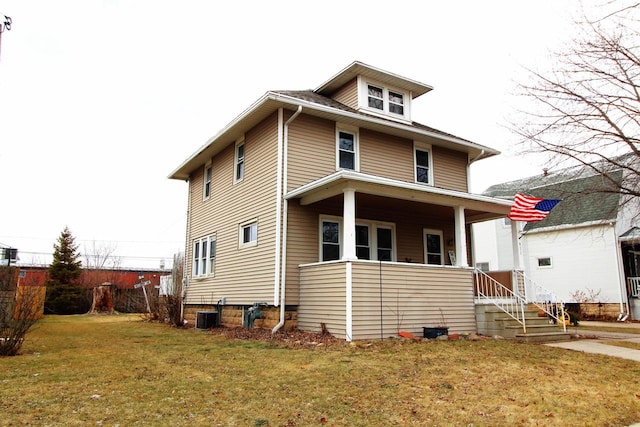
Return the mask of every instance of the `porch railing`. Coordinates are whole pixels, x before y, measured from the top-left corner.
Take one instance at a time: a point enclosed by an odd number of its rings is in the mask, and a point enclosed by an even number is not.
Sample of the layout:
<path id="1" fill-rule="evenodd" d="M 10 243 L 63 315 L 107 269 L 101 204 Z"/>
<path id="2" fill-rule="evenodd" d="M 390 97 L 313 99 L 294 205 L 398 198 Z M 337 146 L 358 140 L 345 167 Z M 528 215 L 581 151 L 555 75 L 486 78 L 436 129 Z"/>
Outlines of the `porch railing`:
<path id="1" fill-rule="evenodd" d="M 548 289 L 540 285 L 528 277 L 521 271 L 515 269 L 514 273 L 517 283 L 522 283 L 527 292 L 527 302 L 533 304 L 539 309 L 545 312 L 547 316 L 553 319 L 555 323 L 561 325 L 565 333 L 566 331 L 566 325 L 564 307 L 564 302 L 557 297 L 558 296 Z"/>
<path id="2" fill-rule="evenodd" d="M 478 303 L 487 302 L 491 303 L 515 320 L 522 326 L 524 334 L 526 331 L 525 309 L 526 301 L 521 297 L 479 269 L 474 269 L 474 279 L 476 294 L 475 298 Z"/>
<path id="3" fill-rule="evenodd" d="M 640 297 L 640 277 L 628 277 L 628 280 L 630 288 L 631 297 Z"/>

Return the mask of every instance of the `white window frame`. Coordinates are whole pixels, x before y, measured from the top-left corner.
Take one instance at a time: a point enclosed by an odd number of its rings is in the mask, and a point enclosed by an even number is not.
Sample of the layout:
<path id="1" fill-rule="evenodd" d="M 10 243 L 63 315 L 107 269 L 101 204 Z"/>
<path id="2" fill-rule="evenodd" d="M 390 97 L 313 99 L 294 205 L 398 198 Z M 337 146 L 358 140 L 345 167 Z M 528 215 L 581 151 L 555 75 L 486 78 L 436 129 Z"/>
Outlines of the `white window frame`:
<path id="1" fill-rule="evenodd" d="M 233 180 L 234 184 L 242 182 L 244 178 L 246 171 L 246 148 L 245 141 L 244 137 L 236 141 L 234 149 L 234 159 L 233 176 Z M 243 148 L 243 153 L 241 158 L 239 157 L 238 152 L 241 145 Z M 242 165 L 241 174 L 239 176 L 239 166 Z"/>
<path id="2" fill-rule="evenodd" d="M 336 140 L 336 170 L 351 170 L 358 171 L 360 170 L 359 139 L 359 129 L 351 126 L 339 125 L 336 128 L 335 138 Z M 341 150 L 340 145 L 340 132 L 353 135 L 354 139 L 354 169 L 341 168 L 340 164 L 340 154 Z"/>
<path id="3" fill-rule="evenodd" d="M 238 246 L 240 249 L 257 246 L 258 242 L 258 220 L 259 219 L 255 218 L 239 224 Z M 244 239 L 244 233 L 245 229 L 255 230 L 252 232 L 250 231 L 250 240 L 245 242 Z"/>
<path id="4" fill-rule="evenodd" d="M 444 251 L 443 232 L 442 230 L 433 229 L 429 229 L 425 228 L 423 231 L 423 240 L 424 260 L 424 264 L 433 265 L 445 265 Z M 429 255 L 427 242 L 428 244 L 427 234 L 434 235 L 438 235 L 440 239 L 440 260 L 441 260 L 440 264 L 430 264 L 428 261 L 428 255 Z"/>
<path id="5" fill-rule="evenodd" d="M 537 264 L 537 268 L 542 269 L 549 269 L 553 267 L 553 262 L 552 257 L 548 256 L 543 256 L 545 257 L 537 257 L 536 260 Z M 542 260 L 546 260 L 548 259 L 549 261 L 549 265 L 540 265 L 540 261 Z"/>
<path id="6" fill-rule="evenodd" d="M 414 181 L 419 184 L 434 186 L 433 169 L 433 162 L 432 145 L 416 141 L 414 141 L 413 149 L 414 169 Z M 417 171 L 419 166 L 417 160 L 417 151 L 423 151 L 428 153 L 428 182 L 426 183 L 418 181 L 418 175 Z"/>
<path id="7" fill-rule="evenodd" d="M 210 199 L 212 188 L 212 176 L 213 172 L 212 163 L 211 161 L 204 165 L 203 184 L 203 201 Z M 209 172 L 209 176 L 207 181 L 207 172 Z"/>
<path id="8" fill-rule="evenodd" d="M 360 76 L 358 77 L 359 99 L 359 108 L 365 110 L 373 114 L 389 118 L 389 117 L 409 122 L 411 119 L 411 111 L 410 107 L 412 97 L 410 92 L 392 86 L 388 86 L 374 80 L 369 80 Z M 382 89 L 383 93 L 382 99 L 383 103 L 383 110 L 369 106 L 369 94 L 368 92 L 369 86 L 373 86 L 377 88 Z M 394 103 L 392 104 L 403 105 L 403 114 L 400 114 L 390 111 L 390 100 L 389 91 L 402 96 L 403 100 L 402 104 Z"/>
<path id="9" fill-rule="evenodd" d="M 356 217 L 356 226 L 364 226 L 368 227 L 369 246 L 369 260 L 378 261 L 378 251 L 377 232 L 378 228 L 390 229 L 391 233 L 391 262 L 397 262 L 396 226 L 395 223 L 357 219 Z M 343 237 L 344 230 L 343 225 L 343 218 L 335 216 L 321 215 L 319 219 L 318 234 L 319 232 L 319 258 L 320 262 L 324 262 L 323 255 L 323 244 L 322 227 L 324 222 L 331 222 L 338 223 L 339 229 L 338 241 L 339 247 L 339 259 L 341 259 L 344 250 Z"/>
<path id="10" fill-rule="evenodd" d="M 193 240 L 192 251 L 192 272 L 191 276 L 194 278 L 200 278 L 213 276 L 215 273 L 215 254 L 212 259 L 209 253 L 211 249 L 211 241 L 216 242 L 216 237 L 215 233 L 210 235 Z M 196 251 L 196 244 L 198 249 Z"/>
<path id="11" fill-rule="evenodd" d="M 475 268 L 480 270 L 481 271 L 486 272 L 490 271 L 490 263 L 486 261 L 481 261 L 483 262 L 476 262 L 475 264 Z"/>

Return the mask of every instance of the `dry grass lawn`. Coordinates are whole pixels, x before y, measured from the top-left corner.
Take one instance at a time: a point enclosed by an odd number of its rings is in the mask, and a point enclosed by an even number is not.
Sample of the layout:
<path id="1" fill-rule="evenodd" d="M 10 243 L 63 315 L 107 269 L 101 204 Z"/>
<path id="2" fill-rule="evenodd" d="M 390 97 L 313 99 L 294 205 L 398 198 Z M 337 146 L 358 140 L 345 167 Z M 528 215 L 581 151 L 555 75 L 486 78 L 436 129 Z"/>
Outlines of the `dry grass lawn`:
<path id="1" fill-rule="evenodd" d="M 143 322 L 136 315 L 94 316 L 47 316 L 28 336 L 20 356 L 0 359 L 0 426 L 46 425 L 157 426 L 366 426 L 413 425 L 424 426 L 535 426 L 624 426 L 640 421 L 640 363 L 544 346 L 506 341 L 409 341 L 391 340 L 302 348 L 286 348 L 275 342 L 233 339 L 200 331 L 174 329 L 165 325 Z"/>

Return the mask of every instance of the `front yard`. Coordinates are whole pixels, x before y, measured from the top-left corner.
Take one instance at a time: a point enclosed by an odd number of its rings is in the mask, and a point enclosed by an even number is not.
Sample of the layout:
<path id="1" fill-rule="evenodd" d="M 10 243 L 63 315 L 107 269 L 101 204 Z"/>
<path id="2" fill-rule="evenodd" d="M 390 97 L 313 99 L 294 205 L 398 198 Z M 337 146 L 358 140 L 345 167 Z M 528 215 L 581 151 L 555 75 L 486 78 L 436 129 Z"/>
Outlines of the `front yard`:
<path id="1" fill-rule="evenodd" d="M 0 358 L 0 425 L 95 425 L 110 426 L 151 425 L 296 426 L 331 425 L 571 425 L 624 426 L 640 421 L 640 363 L 619 359 L 509 341 L 371 341 L 352 344 L 319 341 L 310 344 L 295 336 L 286 342 L 235 338 L 191 329 L 183 330 L 144 321 L 133 315 L 81 316 L 46 316 L 27 337 L 21 356 Z"/>

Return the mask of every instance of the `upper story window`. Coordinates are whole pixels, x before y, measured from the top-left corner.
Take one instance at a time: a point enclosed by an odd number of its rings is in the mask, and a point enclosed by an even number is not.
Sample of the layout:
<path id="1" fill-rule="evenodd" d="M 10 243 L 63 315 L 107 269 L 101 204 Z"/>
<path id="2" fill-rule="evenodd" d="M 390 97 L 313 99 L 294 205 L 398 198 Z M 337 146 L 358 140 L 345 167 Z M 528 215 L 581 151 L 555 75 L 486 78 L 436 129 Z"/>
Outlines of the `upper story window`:
<path id="1" fill-rule="evenodd" d="M 358 139 L 358 132 L 352 129 L 337 129 L 336 140 L 336 169 L 345 169 L 359 171 Z"/>
<path id="2" fill-rule="evenodd" d="M 204 175 L 203 190 L 203 200 L 205 200 L 209 198 L 211 194 L 212 169 L 212 166 L 210 162 L 209 164 L 205 165 Z"/>
<path id="3" fill-rule="evenodd" d="M 359 81 L 359 103 L 360 107 L 370 112 L 385 116 L 410 121 L 409 103 L 411 98 L 410 93 L 374 82 L 367 81 L 362 78 Z"/>
<path id="4" fill-rule="evenodd" d="M 234 183 L 242 181 L 244 177 L 245 167 L 245 146 L 244 139 L 236 142 L 235 149 L 234 172 Z"/>
<path id="5" fill-rule="evenodd" d="M 428 144 L 414 143 L 414 160 L 415 182 L 433 185 L 433 173 L 431 147 Z"/>

